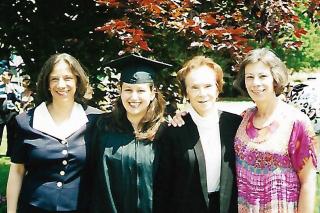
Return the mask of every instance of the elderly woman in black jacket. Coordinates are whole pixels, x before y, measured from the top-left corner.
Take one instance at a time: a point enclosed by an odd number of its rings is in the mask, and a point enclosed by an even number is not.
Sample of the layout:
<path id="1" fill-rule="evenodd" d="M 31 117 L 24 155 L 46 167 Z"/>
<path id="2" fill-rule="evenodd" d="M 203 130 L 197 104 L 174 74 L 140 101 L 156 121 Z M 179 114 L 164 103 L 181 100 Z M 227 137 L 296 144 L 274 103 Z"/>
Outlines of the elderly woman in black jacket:
<path id="1" fill-rule="evenodd" d="M 237 195 L 235 171 L 235 155 L 233 147 L 233 142 L 236 131 L 241 121 L 241 116 L 218 110 L 216 106 L 216 100 L 223 87 L 223 72 L 219 65 L 209 58 L 198 56 L 192 59 L 185 64 L 182 69 L 178 71 L 178 79 L 181 84 L 182 92 L 190 104 L 187 110 L 188 114 L 184 117 L 185 125 L 179 128 L 171 126 L 164 131 L 159 140 L 159 167 L 155 176 L 154 209 L 156 213 L 166 212 L 167 213 L 192 213 L 221 212 L 226 213 L 233 212 L 237 212 Z"/>

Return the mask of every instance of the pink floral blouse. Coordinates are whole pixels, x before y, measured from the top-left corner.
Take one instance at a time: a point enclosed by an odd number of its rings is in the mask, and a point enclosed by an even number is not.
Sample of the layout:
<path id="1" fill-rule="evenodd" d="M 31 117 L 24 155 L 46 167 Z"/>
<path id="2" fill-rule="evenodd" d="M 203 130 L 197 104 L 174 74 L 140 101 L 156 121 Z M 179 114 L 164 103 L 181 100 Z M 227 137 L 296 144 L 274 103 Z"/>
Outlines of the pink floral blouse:
<path id="1" fill-rule="evenodd" d="M 297 174 L 303 167 L 307 159 L 311 157 L 314 165 L 316 165 L 316 160 L 314 146 L 314 132 L 309 119 L 302 113 L 293 107 L 285 103 L 281 103 L 277 107 L 273 121 L 269 126 L 259 129 L 254 127 L 253 118 L 257 110 L 256 108 L 250 108 L 243 113 L 243 120 L 237 132 L 235 143 L 236 160 L 238 191 L 238 205 L 239 213 L 250 212 L 297 212 L 297 208 L 300 188 L 300 182 Z"/>

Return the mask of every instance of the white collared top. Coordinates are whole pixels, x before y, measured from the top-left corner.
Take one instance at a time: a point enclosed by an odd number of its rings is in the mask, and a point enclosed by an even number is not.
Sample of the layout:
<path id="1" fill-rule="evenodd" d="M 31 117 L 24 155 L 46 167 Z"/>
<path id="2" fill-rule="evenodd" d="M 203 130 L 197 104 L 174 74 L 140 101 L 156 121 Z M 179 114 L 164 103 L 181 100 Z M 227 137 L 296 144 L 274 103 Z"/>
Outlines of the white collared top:
<path id="1" fill-rule="evenodd" d="M 204 117 L 201 116 L 190 106 L 187 111 L 189 112 L 198 129 L 201 143 L 204 154 L 206 168 L 207 184 L 208 193 L 212 192 L 219 191 L 220 187 L 221 153 L 221 146 L 219 126 L 219 121 L 218 110 L 214 109 L 210 114 Z"/>
<path id="2" fill-rule="evenodd" d="M 80 104 L 76 103 L 74 103 L 70 116 L 66 121 L 61 124 L 57 125 L 54 121 L 49 112 L 45 102 L 44 102 L 39 105 L 39 106 L 35 108 L 33 120 L 33 128 L 38 130 L 44 133 L 51 135 L 60 139 L 63 140 L 78 130 L 89 121 L 86 114 L 83 108 Z"/>

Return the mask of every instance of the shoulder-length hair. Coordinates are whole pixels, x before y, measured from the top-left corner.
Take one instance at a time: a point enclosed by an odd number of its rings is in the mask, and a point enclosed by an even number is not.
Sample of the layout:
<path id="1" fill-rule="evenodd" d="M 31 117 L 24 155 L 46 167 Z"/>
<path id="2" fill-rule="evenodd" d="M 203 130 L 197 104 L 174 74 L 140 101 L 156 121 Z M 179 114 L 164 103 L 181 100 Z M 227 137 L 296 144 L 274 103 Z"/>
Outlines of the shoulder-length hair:
<path id="1" fill-rule="evenodd" d="M 288 71 L 286 65 L 282 62 L 280 58 L 278 58 L 274 52 L 267 48 L 258 48 L 260 49 L 255 49 L 249 52 L 245 57 L 245 58 L 240 65 L 240 69 L 236 79 L 234 83 L 234 86 L 239 89 L 242 93 L 248 95 L 245 84 L 245 67 L 249 64 L 253 64 L 259 62 L 261 62 L 270 67 L 270 71 L 274 81 L 274 89 L 276 96 L 280 95 L 281 94 L 288 83 Z"/>
<path id="2" fill-rule="evenodd" d="M 210 58 L 203 56 L 195 56 L 190 60 L 186 62 L 183 66 L 177 73 L 177 78 L 180 83 L 182 93 L 183 97 L 187 95 L 186 88 L 185 80 L 188 74 L 193 70 L 202 66 L 206 66 L 212 69 L 213 73 L 215 73 L 216 77 L 216 84 L 219 94 L 223 91 L 224 80 L 223 79 L 223 72 L 221 67 Z"/>
<path id="3" fill-rule="evenodd" d="M 77 86 L 75 94 L 75 101 L 81 104 L 85 104 L 84 95 L 87 89 L 87 86 L 89 82 L 85 71 L 78 60 L 72 56 L 66 53 L 58 53 L 51 56 L 44 64 L 40 72 L 37 83 L 37 100 L 39 103 L 43 102 L 52 103 L 52 96 L 49 90 L 49 78 L 50 74 L 53 70 L 55 65 L 59 62 L 62 61 L 69 65 L 70 69 L 77 79 Z"/>
<path id="4" fill-rule="evenodd" d="M 157 132 L 160 125 L 164 120 L 164 115 L 165 107 L 166 103 L 161 92 L 159 90 L 154 84 L 150 84 L 150 89 L 155 91 L 155 98 L 151 101 L 149 105 L 146 113 L 138 125 L 138 129 L 135 133 L 136 138 L 143 140 L 148 140 L 153 141 L 154 137 Z M 118 132 L 124 132 L 129 129 L 125 125 L 130 123 L 127 118 L 127 114 L 120 97 L 116 101 L 114 105 L 113 109 L 111 113 L 111 123 L 107 124 L 106 123 L 107 127 L 104 126 L 99 128 L 107 129 L 111 129 Z M 122 87 L 122 83 L 120 83 L 120 88 Z M 102 121 L 101 124 L 104 124 Z"/>

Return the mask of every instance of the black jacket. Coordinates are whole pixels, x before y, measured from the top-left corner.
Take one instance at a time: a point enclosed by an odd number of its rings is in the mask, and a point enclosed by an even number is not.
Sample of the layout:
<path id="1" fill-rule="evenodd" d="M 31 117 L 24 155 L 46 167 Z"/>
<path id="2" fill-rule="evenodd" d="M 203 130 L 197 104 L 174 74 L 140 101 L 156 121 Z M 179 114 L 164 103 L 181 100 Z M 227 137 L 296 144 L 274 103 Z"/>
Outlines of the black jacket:
<path id="1" fill-rule="evenodd" d="M 72 211 L 87 208 L 88 203 L 86 196 L 90 191 L 90 186 L 88 181 L 89 175 L 87 159 L 88 147 L 91 140 L 91 131 L 96 119 L 97 115 L 102 112 L 92 107 L 87 107 L 86 112 L 89 122 L 71 135 L 66 139 L 67 143 L 55 137 L 32 128 L 34 109 L 19 115 L 15 118 L 16 123 L 15 140 L 11 161 L 18 164 L 24 164 L 26 169 L 26 174 L 23 181 L 19 199 L 19 205 L 21 208 L 26 205 L 32 205 L 48 211 Z"/>
<path id="2" fill-rule="evenodd" d="M 201 145 L 199 133 L 196 125 L 189 114 L 185 118 L 185 125 L 181 127 L 169 127 L 163 133 L 159 141 L 160 150 L 159 161 L 159 166 L 155 176 L 154 199 L 154 213 L 207 213 L 209 202 L 207 188 L 204 154 Z M 237 194 L 235 168 L 235 154 L 233 146 L 234 138 L 238 127 L 242 119 L 241 116 L 225 112 L 220 111 L 219 121 L 221 145 L 221 165 L 220 188 L 220 212 L 223 213 L 237 212 Z"/>

